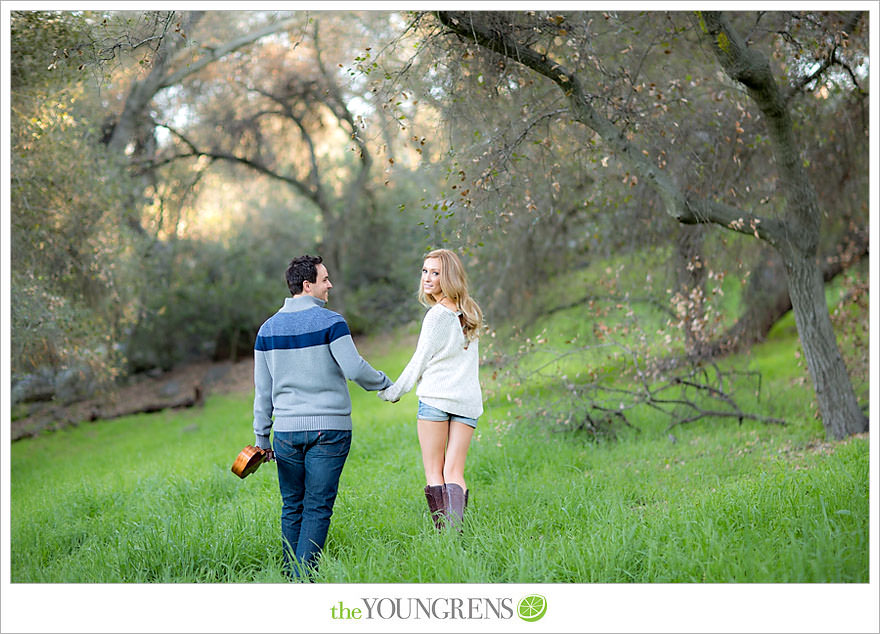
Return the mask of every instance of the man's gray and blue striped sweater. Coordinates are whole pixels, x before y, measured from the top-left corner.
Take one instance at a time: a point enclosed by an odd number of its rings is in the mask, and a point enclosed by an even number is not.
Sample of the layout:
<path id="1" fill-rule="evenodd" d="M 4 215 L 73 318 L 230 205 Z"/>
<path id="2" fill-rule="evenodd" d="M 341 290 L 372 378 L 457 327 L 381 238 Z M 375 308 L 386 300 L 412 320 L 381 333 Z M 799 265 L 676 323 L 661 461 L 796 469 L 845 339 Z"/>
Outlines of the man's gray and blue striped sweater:
<path id="1" fill-rule="evenodd" d="M 345 320 L 340 314 L 324 308 L 324 301 L 308 295 L 286 298 L 283 307 L 260 327 L 255 344 L 255 369 L 254 429 L 257 447 L 268 449 L 270 430 L 277 431 L 352 430 L 351 405 L 347 381 L 351 379 L 366 390 L 375 391 L 389 387 L 393 383 L 385 374 L 372 368 L 358 353 Z"/>

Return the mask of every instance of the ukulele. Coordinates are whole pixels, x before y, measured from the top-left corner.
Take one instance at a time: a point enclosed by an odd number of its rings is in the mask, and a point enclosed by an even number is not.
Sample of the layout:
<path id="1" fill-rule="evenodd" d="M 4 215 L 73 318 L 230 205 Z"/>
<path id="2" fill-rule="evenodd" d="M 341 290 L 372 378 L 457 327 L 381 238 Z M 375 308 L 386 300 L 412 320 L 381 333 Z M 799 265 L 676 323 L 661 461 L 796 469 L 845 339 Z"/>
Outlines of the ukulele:
<path id="1" fill-rule="evenodd" d="M 230 470 L 242 479 L 246 477 L 257 470 L 261 464 L 267 460 L 266 451 L 250 445 L 247 445 L 237 456 Z"/>

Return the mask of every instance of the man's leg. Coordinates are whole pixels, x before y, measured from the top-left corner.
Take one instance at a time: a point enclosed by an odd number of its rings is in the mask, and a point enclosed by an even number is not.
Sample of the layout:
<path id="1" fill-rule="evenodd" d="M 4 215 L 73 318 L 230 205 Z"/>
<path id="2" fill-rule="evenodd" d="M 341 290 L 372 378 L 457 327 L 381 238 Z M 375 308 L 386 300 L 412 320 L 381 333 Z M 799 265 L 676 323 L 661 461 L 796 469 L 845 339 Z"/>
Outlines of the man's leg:
<path id="1" fill-rule="evenodd" d="M 317 435 L 317 439 L 307 450 L 305 458 L 305 495 L 303 503 L 302 523 L 296 553 L 298 559 L 307 567 L 314 567 L 325 542 L 338 489 L 339 479 L 350 448 L 352 431 L 325 430 L 318 432 L 308 432 Z"/>
<path id="2" fill-rule="evenodd" d="M 295 560 L 300 537 L 305 487 L 305 448 L 306 436 L 305 432 L 275 432 L 273 444 L 277 466 L 277 470 L 282 502 L 281 522 L 284 569 L 286 574 L 293 577 L 298 576 Z"/>

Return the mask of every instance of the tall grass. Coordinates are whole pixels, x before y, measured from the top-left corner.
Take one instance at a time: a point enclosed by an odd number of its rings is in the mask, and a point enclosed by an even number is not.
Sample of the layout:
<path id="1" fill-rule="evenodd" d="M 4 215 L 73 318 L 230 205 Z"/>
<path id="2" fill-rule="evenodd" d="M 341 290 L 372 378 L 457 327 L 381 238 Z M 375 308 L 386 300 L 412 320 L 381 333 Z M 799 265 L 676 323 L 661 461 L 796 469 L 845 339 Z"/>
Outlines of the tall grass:
<path id="1" fill-rule="evenodd" d="M 489 401 L 470 450 L 466 476 L 471 493 L 463 534 L 434 532 L 422 491 L 424 483 L 414 422 L 416 399 L 412 393 L 391 405 L 353 386 L 354 436 L 317 581 L 330 583 L 459 582 L 469 583 L 868 582 L 868 497 L 869 450 L 867 437 L 828 444 L 812 409 L 809 389 L 793 362 L 796 340 L 784 333 L 752 351 L 749 362 L 761 366 L 788 427 L 708 420 L 676 428 L 672 443 L 662 422 L 644 418 L 641 433 L 621 434 L 616 441 L 597 441 L 529 419 L 509 425 L 519 409 L 500 395 Z M 243 445 L 252 442 L 250 395 L 212 395 L 202 408 L 89 423 L 14 443 L 11 449 L 11 569 L 13 582 L 281 582 L 279 500 L 274 463 L 242 481 L 229 472 L 232 461 Z M 387 348 L 366 344 L 360 349 L 374 365 L 396 377 L 412 351 L 408 343 Z"/>

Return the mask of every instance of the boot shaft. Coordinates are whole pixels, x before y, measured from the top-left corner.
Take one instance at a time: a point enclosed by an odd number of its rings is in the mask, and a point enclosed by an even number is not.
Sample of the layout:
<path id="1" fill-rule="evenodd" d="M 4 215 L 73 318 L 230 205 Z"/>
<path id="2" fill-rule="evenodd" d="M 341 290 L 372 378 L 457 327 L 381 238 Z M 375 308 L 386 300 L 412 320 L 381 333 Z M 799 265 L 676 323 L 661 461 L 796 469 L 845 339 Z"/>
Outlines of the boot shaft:
<path id="1" fill-rule="evenodd" d="M 468 499 L 468 491 L 464 489 L 459 485 L 454 483 L 448 483 L 445 485 L 448 502 L 447 512 L 450 522 L 461 530 L 461 526 Z"/>
<path id="2" fill-rule="evenodd" d="M 448 503 L 447 498 L 445 485 L 427 485 L 424 490 L 430 513 L 436 529 L 441 530 L 446 519 Z"/>

